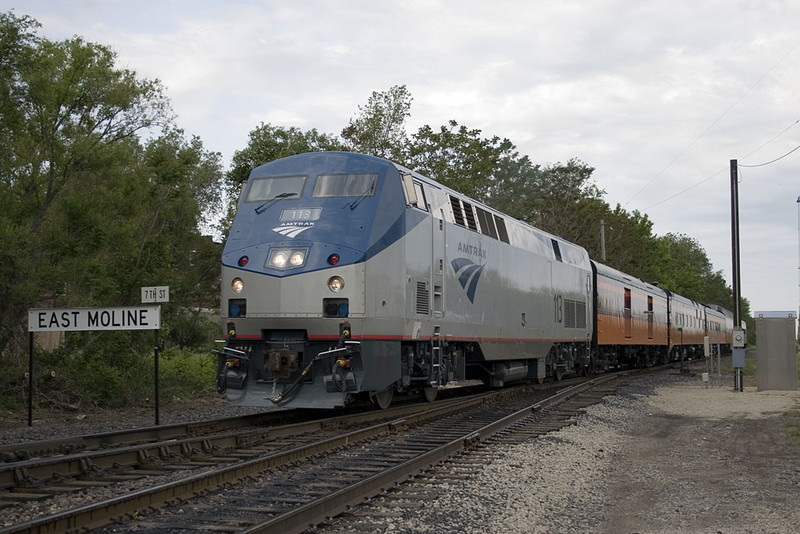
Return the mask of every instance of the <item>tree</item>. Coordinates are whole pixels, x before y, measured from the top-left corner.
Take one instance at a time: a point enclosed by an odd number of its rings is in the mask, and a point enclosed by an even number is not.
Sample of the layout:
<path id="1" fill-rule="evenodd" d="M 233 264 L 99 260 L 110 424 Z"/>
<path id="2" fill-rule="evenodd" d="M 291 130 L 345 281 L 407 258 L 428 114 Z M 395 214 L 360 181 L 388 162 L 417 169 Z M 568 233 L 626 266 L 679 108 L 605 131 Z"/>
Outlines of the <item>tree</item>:
<path id="1" fill-rule="evenodd" d="M 301 153 L 332 150 L 345 150 L 344 146 L 338 138 L 331 134 L 319 133 L 315 128 L 305 132 L 295 127 L 288 128 L 262 123 L 249 133 L 249 139 L 247 147 L 234 153 L 232 160 L 232 166 L 227 175 L 228 186 L 231 193 L 236 193 L 241 186 L 245 183 L 251 171 L 256 167 L 277 159 Z"/>
<path id="2" fill-rule="evenodd" d="M 358 108 L 360 113 L 358 117 L 350 120 L 349 125 L 342 130 L 341 135 L 346 143 L 346 150 L 368 154 L 400 162 L 406 161 L 408 140 L 405 128 L 405 120 L 409 117 L 412 98 L 405 85 L 392 86 L 387 92 L 373 92 L 366 105 Z"/>
<path id="3" fill-rule="evenodd" d="M 117 68 L 115 54 L 105 47 L 75 38 L 54 43 L 36 36 L 36 21 L 7 14 L 0 16 L 1 71 L 0 130 L 7 136 L 0 152 L 0 241 L 0 361 L 9 372 L 0 384 L 0 397 L 9 387 L 20 390 L 14 383 L 26 350 L 25 313 L 32 307 L 116 306 L 138 304 L 140 285 L 171 285 L 171 303 L 162 310 L 162 318 L 183 314 L 177 310 L 214 306 L 219 247 L 200 235 L 198 227 L 211 212 L 219 210 L 219 197 L 223 187 L 220 154 L 206 151 L 199 139 L 185 140 L 183 132 L 171 126 L 172 114 L 159 82 L 139 78 L 133 71 Z M 117 350 L 136 354 L 138 337 L 134 334 L 96 336 L 91 343 L 83 335 L 67 336 L 76 354 L 97 354 L 96 367 L 112 369 L 132 363 L 106 359 Z M 192 342 L 191 333 L 177 331 L 168 338 L 175 343 Z M 161 133 L 143 145 L 140 134 L 155 132 Z"/>
<path id="4" fill-rule="evenodd" d="M 444 185 L 483 202 L 487 202 L 496 188 L 501 161 L 515 156 L 514 147 L 511 141 L 494 136 L 490 138 L 481 138 L 481 130 L 468 128 L 452 120 L 435 132 L 430 126 L 423 126 L 413 137 L 413 141 L 409 148 L 407 164 L 419 172 L 435 179 Z"/>
<path id="5" fill-rule="evenodd" d="M 51 280 L 44 274 L 56 259 L 49 251 L 51 243 L 41 231 L 52 207 L 68 187 L 105 171 L 108 158 L 114 156 L 116 146 L 128 143 L 138 132 L 169 121 L 168 105 L 159 82 L 137 79 L 134 72 L 114 67 L 115 55 L 108 48 L 75 38 L 60 42 L 51 42 L 40 38 L 34 33 L 39 24 L 27 17 L 19 18 L 9 12 L 0 18 L 0 42 L 4 53 L 1 67 L 3 71 L 0 129 L 5 136 L 0 163 L 0 188 L 4 209 L 0 216 L 0 232 L 4 245 L 1 258 L 3 279 L 0 283 L 0 352 L 23 333 L 25 310 L 40 300 L 40 285 Z"/>

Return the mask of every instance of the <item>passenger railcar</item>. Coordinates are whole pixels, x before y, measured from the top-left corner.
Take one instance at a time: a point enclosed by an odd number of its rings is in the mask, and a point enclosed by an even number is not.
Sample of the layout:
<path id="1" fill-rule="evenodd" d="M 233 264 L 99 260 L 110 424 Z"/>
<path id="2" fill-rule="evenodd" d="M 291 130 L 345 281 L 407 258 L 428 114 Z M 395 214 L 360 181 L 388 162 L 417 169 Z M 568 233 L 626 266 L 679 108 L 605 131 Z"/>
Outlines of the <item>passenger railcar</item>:
<path id="1" fill-rule="evenodd" d="M 706 334 L 712 347 L 718 346 L 721 351 L 725 352 L 729 352 L 731 348 L 730 346 L 733 327 L 733 318 L 732 313 L 719 306 L 707 306 L 705 308 Z"/>
<path id="2" fill-rule="evenodd" d="M 707 333 L 705 321 L 705 306 L 692 300 L 669 291 L 669 353 L 672 361 L 697 358 L 703 355 L 704 338 Z"/>
<path id="3" fill-rule="evenodd" d="M 225 347 L 218 351 L 217 386 L 232 404 L 335 408 L 363 396 L 381 408 L 389 405 L 395 393 L 416 393 L 432 401 L 440 388 L 453 381 L 477 378 L 493 386 L 524 379 L 561 378 L 565 373 L 601 370 L 622 365 L 641 366 L 699 355 L 706 335 L 729 340 L 732 323 L 725 314 L 590 260 L 585 249 L 507 216 L 400 165 L 372 156 L 340 152 L 319 152 L 288 157 L 254 168 L 244 188 L 222 256 L 221 314 L 226 334 Z"/>
<path id="4" fill-rule="evenodd" d="M 395 392 L 417 391 L 431 401 L 439 388 L 453 380 L 476 378 L 497 386 L 513 380 L 557 376 L 587 366 L 593 329 L 591 264 L 585 249 L 508 217 L 395 163 L 362 154 L 328 152 L 297 155 L 254 168 L 247 182 L 222 257 L 222 313 L 228 338 L 219 358 L 218 386 L 232 403 L 254 405 L 278 404 L 299 407 L 341 407 L 357 396 L 367 395 L 379 406 L 387 406 Z"/>
<path id="5" fill-rule="evenodd" d="M 669 334 L 668 328 L 669 294 L 660 288 L 607 266 L 596 262 L 592 262 L 594 275 L 596 328 L 594 336 L 592 364 L 596 371 L 624 365 L 642 367 L 666 362 Z"/>

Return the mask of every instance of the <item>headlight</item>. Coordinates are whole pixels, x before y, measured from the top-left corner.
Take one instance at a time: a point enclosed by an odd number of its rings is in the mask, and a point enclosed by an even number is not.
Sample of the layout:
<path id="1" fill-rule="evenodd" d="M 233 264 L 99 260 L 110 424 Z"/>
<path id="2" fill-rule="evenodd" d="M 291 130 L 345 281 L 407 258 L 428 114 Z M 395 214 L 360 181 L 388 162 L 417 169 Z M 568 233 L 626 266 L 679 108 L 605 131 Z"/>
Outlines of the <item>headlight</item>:
<path id="1" fill-rule="evenodd" d="M 292 266 L 302 266 L 305 262 L 305 251 L 296 251 L 292 253 L 290 258 L 290 262 Z"/>
<path id="2" fill-rule="evenodd" d="M 244 283 L 242 279 L 238 278 L 234 278 L 232 281 L 231 286 L 232 290 L 237 294 L 242 292 L 244 287 Z"/>
<path id="3" fill-rule="evenodd" d="M 271 265 L 278 268 L 283 268 L 286 266 L 288 258 L 285 252 L 276 252 L 272 257 L 270 261 Z"/>
<path id="4" fill-rule="evenodd" d="M 328 285 L 329 289 L 333 292 L 340 292 L 344 287 L 344 282 L 342 278 L 337 276 L 333 276 L 328 281 Z"/>
<path id="5" fill-rule="evenodd" d="M 267 262 L 266 267 L 280 269 L 294 268 L 303 266 L 305 264 L 307 255 L 308 249 L 290 249 L 275 249 L 271 250 Z"/>

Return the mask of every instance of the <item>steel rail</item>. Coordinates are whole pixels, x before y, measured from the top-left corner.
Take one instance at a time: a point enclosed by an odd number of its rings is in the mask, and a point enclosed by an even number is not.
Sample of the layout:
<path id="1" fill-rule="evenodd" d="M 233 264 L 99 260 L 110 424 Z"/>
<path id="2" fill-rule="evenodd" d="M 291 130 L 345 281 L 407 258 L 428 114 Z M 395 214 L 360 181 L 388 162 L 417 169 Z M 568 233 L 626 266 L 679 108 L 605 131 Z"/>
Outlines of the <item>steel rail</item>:
<path id="1" fill-rule="evenodd" d="M 132 468 L 148 461 L 186 456 L 186 451 L 201 451 L 207 455 L 212 455 L 212 451 L 227 450 L 242 446 L 243 442 L 259 439 L 274 438 L 322 430 L 344 424 L 364 424 L 386 419 L 393 416 L 398 417 L 430 409 L 430 405 L 410 405 L 381 412 L 371 411 L 360 414 L 321 418 L 317 417 L 301 423 L 262 428 L 252 426 L 265 418 L 263 414 L 173 426 L 167 429 L 156 427 L 76 438 L 106 444 L 106 448 L 99 446 L 78 452 L 0 463 L 0 490 L 24 487 L 35 493 L 37 488 L 46 488 L 45 483 L 56 476 L 60 479 L 67 477 L 96 476 L 104 471 L 123 467 Z M 234 428 L 238 430 L 207 436 L 201 434 L 202 429 Z M 131 442 L 138 444 L 107 448 L 113 443 L 125 444 Z M 447 405 L 448 401 L 444 401 L 439 405 Z"/>
<path id="2" fill-rule="evenodd" d="M 160 506 L 171 500 L 190 497 L 265 470 L 301 460 L 380 435 L 395 432 L 405 425 L 441 416 L 447 413 L 460 410 L 486 402 L 489 396 L 485 395 L 462 400 L 448 401 L 434 409 L 429 404 L 427 411 L 417 407 L 418 412 L 362 429 L 281 452 L 231 465 L 209 472 L 192 475 L 181 479 L 113 498 L 106 501 L 83 506 L 1 529 L 0 534 L 23 533 L 37 534 L 59 533 L 97 528 L 108 524 L 114 520 L 147 508 Z M 382 413 L 372 412 L 373 417 Z"/>
<path id="3" fill-rule="evenodd" d="M 228 417 L 212 420 L 187 422 L 145 427 L 62 438 L 22 442 L 0 445 L 0 459 L 8 463 L 33 457 L 51 454 L 66 454 L 80 450 L 85 451 L 162 440 L 177 439 L 199 433 L 204 433 L 213 428 L 221 430 L 260 425 L 281 414 L 285 417 L 290 412 L 266 412 L 262 413 Z"/>
<path id="4" fill-rule="evenodd" d="M 441 462 L 469 448 L 533 414 L 601 384 L 618 379 L 621 375 L 609 375 L 590 380 L 567 388 L 544 400 L 513 413 L 466 435 L 385 471 L 337 491 L 325 497 L 298 507 L 269 520 L 244 530 L 242 534 L 299 534 L 361 502 L 366 498 L 376 495 Z"/>

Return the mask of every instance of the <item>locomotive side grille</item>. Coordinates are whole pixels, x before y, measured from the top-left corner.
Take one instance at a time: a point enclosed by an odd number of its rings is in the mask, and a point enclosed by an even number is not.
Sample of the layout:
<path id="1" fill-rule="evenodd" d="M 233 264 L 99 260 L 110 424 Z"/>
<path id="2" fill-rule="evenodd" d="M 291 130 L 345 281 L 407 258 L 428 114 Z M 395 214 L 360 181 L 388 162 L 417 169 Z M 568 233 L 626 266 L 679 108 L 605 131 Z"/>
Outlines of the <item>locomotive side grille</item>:
<path id="1" fill-rule="evenodd" d="M 509 238 L 506 226 L 505 221 L 501 216 L 495 215 L 495 221 L 498 233 L 498 238 L 505 243 L 510 243 Z"/>
<path id="2" fill-rule="evenodd" d="M 465 201 L 462 202 L 464 209 L 464 214 L 467 227 L 474 231 L 478 231 L 478 229 L 474 213 L 471 204 Z"/>
<path id="3" fill-rule="evenodd" d="M 455 223 L 462 226 L 466 226 L 465 225 L 462 209 L 460 202 L 458 198 L 451 195 L 450 198 L 451 206 L 453 210 Z"/>
<path id="4" fill-rule="evenodd" d="M 586 304 L 585 302 L 568 299 L 564 299 L 564 326 L 567 328 L 586 328 L 587 317 L 586 316 Z"/>
<path id="5" fill-rule="evenodd" d="M 430 311 L 430 294 L 427 282 L 421 281 L 417 281 L 416 300 L 416 314 L 429 315 Z"/>

